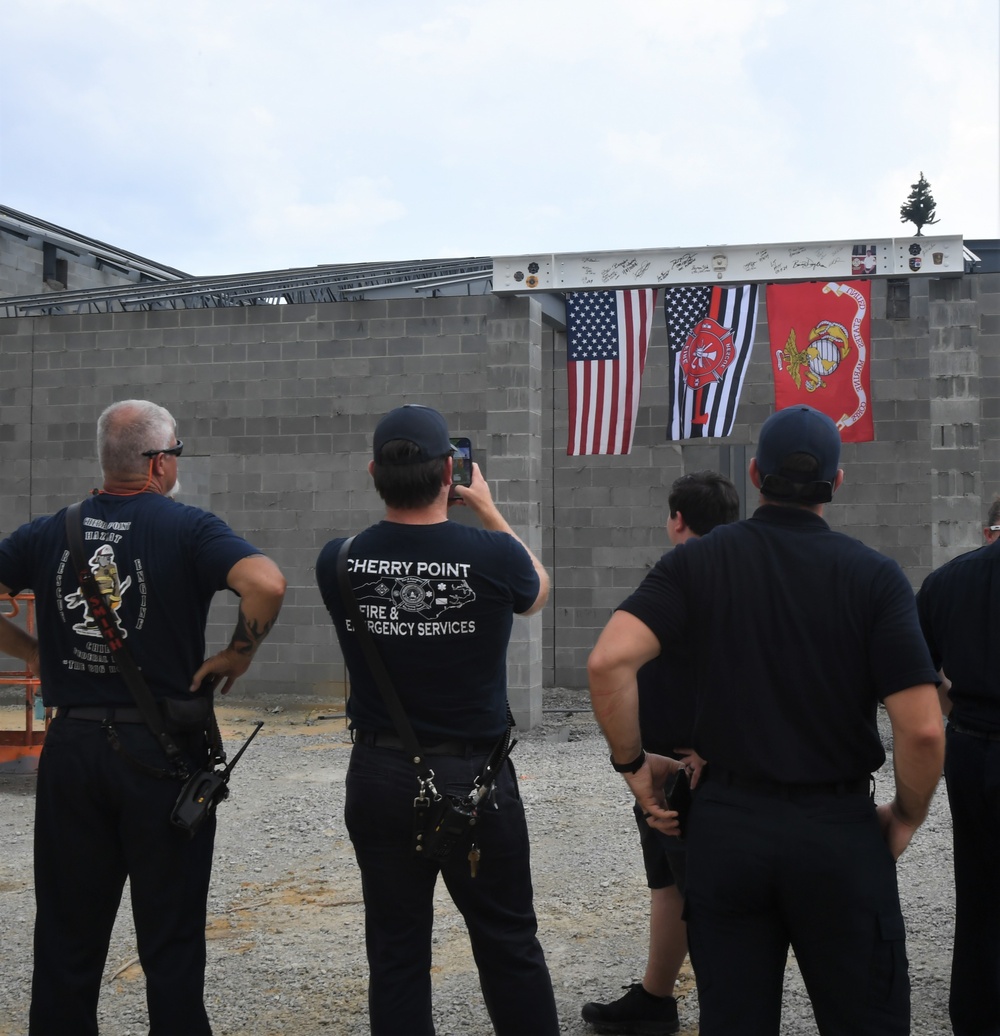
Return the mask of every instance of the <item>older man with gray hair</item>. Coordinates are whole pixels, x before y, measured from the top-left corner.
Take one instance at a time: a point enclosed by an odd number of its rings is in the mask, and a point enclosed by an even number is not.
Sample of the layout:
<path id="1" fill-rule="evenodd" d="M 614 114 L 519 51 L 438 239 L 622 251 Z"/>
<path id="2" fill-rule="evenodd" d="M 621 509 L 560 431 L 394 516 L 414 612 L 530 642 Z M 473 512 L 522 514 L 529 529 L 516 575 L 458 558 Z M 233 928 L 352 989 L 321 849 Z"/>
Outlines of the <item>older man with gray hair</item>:
<path id="1" fill-rule="evenodd" d="M 215 832 L 214 815 L 191 838 L 169 822 L 181 783 L 171 778 L 163 745 L 147 726 L 83 592 L 68 547 L 66 509 L 25 524 L 0 543 L 0 594 L 35 591 L 38 639 L 0 617 L 0 651 L 24 661 L 40 678 L 46 705 L 55 708 L 39 761 L 35 823 L 35 953 L 29 1028 L 31 1036 L 96 1035 L 98 994 L 109 942 L 125 881 L 129 879 L 139 956 L 146 979 L 151 1034 L 201 1036 L 211 1031 L 203 1000 L 206 910 Z M 286 585 L 278 567 L 211 513 L 171 500 L 183 447 L 170 412 L 147 400 L 129 400 L 110 405 L 98 419 L 98 441 L 104 488 L 83 502 L 80 517 L 85 557 L 111 610 L 121 641 L 141 671 L 172 738 L 191 772 L 209 764 L 210 685 L 220 681 L 224 694 L 246 670 L 277 617 Z M 221 589 L 231 589 L 240 599 L 236 628 L 226 648 L 206 658 L 205 630 L 211 599 Z"/>

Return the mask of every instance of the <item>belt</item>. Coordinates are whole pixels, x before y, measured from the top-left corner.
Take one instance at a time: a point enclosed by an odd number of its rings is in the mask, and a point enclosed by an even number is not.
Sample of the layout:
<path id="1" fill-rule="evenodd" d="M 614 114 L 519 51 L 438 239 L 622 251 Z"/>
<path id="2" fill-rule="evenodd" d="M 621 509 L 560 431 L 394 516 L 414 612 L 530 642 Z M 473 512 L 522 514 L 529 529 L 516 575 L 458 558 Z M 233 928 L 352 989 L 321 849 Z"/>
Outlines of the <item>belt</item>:
<path id="1" fill-rule="evenodd" d="M 138 707 L 94 706 L 70 706 L 56 708 L 56 717 L 101 722 L 106 721 L 124 723 L 145 723 Z"/>
<path id="2" fill-rule="evenodd" d="M 704 772 L 704 777 L 710 781 L 772 797 L 791 799 L 812 795 L 836 795 L 869 794 L 873 792 L 873 780 L 870 776 L 853 780 L 830 782 L 787 783 L 759 779 L 745 778 L 733 772 L 716 767 L 709 763 Z"/>
<path id="3" fill-rule="evenodd" d="M 450 740 L 430 745 L 422 745 L 421 750 L 426 755 L 433 755 L 466 757 L 490 752 L 496 744 L 496 740 L 488 741 L 470 741 Z M 406 749 L 403 741 L 396 735 L 382 732 L 355 730 L 353 736 L 355 742 L 371 747 L 398 749 Z"/>
<path id="4" fill-rule="evenodd" d="M 955 723 L 949 720 L 949 728 L 953 730 L 957 733 L 972 736 L 981 739 L 991 741 L 1000 741 L 1000 732 L 979 730 Z"/>

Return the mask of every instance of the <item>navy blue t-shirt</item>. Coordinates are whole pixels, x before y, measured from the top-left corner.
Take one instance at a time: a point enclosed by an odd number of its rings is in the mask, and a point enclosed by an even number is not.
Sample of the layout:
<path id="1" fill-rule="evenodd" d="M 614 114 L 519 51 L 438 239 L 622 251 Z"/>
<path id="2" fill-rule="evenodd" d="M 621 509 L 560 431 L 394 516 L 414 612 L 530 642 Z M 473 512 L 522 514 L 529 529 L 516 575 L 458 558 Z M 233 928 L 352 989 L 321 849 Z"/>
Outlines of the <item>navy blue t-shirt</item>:
<path id="1" fill-rule="evenodd" d="M 918 615 L 935 665 L 944 672 L 952 684 L 949 694 L 953 704 L 950 720 L 980 730 L 1000 732 L 1000 568 L 1000 545 L 999 541 L 962 555 L 945 564 L 926 578 L 917 596 Z"/>
<path id="2" fill-rule="evenodd" d="M 411 525 L 383 521 L 358 534 L 350 548 L 349 567 L 351 586 L 418 741 L 457 739 L 474 740 L 497 738 L 506 728 L 506 655 L 514 614 L 529 610 L 539 595 L 539 578 L 527 550 L 508 533 L 486 531 L 449 521 L 428 525 Z M 343 539 L 333 539 L 322 549 L 315 572 L 323 600 L 334 622 L 351 681 L 347 712 L 352 728 L 368 731 L 395 732 L 378 687 L 371 677 L 360 646 L 346 621 L 336 573 L 336 559 Z"/>
<path id="3" fill-rule="evenodd" d="M 105 596 L 109 596 L 125 643 L 155 696 L 186 697 L 192 676 L 205 659 L 205 624 L 213 593 L 226 587 L 227 573 L 240 559 L 261 553 L 209 512 L 151 493 L 122 496 L 103 493 L 85 500 L 82 511 L 84 554 Z M 0 543 L 0 582 L 14 594 L 31 589 L 35 595 L 43 697 L 46 705 L 131 705 L 135 702 L 86 606 L 69 554 L 64 510 L 25 524 Z"/>
<path id="4" fill-rule="evenodd" d="M 698 697 L 694 747 L 710 763 L 748 778 L 794 783 L 852 781 L 878 769 L 886 759 L 876 726 L 876 702 L 895 692 L 937 680 L 918 622 L 912 590 L 897 563 L 852 538 L 831 530 L 822 518 L 806 509 L 763 506 L 748 520 L 717 527 L 710 535 L 684 543 L 665 555 L 622 607 L 650 627 L 666 652 L 677 647 L 689 652 L 696 674 Z"/>

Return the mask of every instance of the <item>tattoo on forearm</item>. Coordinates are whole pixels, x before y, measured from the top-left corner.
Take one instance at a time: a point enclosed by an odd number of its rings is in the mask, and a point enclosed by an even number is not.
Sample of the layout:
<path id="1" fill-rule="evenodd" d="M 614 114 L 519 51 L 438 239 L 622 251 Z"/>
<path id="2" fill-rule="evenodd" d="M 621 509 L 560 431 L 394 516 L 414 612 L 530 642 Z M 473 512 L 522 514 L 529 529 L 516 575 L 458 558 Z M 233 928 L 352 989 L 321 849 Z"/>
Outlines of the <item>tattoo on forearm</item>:
<path id="1" fill-rule="evenodd" d="M 248 619 L 240 608 L 236 629 L 231 640 L 229 647 L 242 655 L 252 655 L 269 633 L 274 623 L 274 620 L 260 624 L 257 620 Z"/>

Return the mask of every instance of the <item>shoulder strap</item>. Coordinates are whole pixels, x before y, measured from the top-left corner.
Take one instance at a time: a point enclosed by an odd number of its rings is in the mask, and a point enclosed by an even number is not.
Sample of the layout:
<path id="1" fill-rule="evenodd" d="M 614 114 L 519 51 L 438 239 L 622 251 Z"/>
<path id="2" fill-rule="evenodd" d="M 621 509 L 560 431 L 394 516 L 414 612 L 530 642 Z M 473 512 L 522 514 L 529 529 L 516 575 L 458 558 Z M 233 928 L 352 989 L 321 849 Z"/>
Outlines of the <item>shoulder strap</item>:
<path id="1" fill-rule="evenodd" d="M 427 768 L 415 734 L 407 717 L 359 607 L 347 573 L 348 554 L 354 536 L 344 541 L 338 553 L 336 567 L 341 596 L 347 615 L 351 619 L 357 639 L 363 650 L 370 672 L 380 691 L 397 732 L 416 766 Z"/>
<path id="2" fill-rule="evenodd" d="M 146 723 L 182 776 L 187 767 L 179 750 L 164 726 L 159 708 L 141 672 L 119 634 L 111 605 L 101 590 L 85 559 L 81 525 L 81 503 L 77 502 L 68 508 L 66 514 L 66 531 L 72 561 L 91 616 L 99 627 L 118 666 L 120 674 L 128 686 Z"/>

